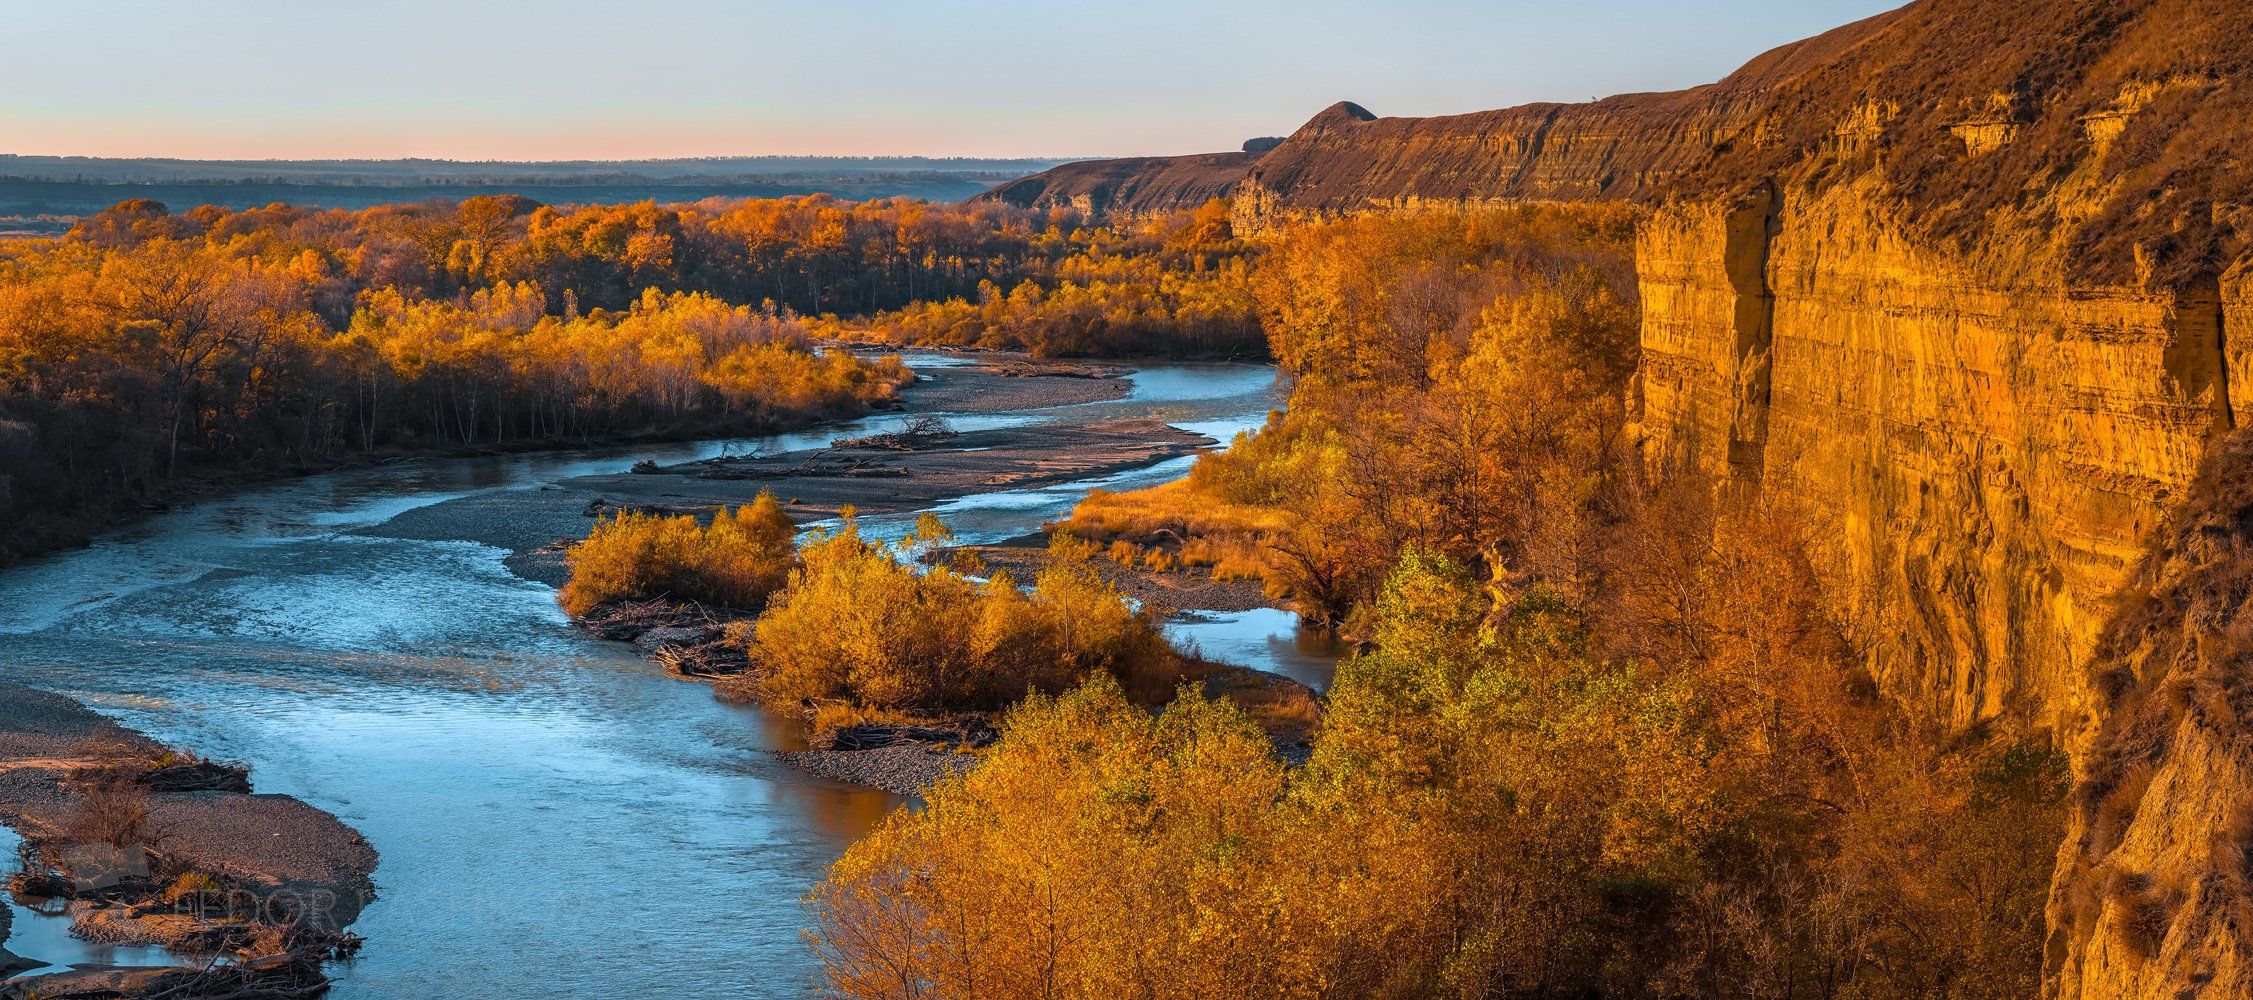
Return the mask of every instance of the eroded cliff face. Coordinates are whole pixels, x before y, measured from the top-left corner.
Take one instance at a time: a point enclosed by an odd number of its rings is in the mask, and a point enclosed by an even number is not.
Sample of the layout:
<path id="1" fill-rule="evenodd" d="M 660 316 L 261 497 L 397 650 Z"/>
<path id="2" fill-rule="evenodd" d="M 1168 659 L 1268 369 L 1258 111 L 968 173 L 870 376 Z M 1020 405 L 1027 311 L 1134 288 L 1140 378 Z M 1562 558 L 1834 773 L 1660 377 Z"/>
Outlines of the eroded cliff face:
<path id="1" fill-rule="evenodd" d="M 2253 168 L 2229 152 L 2253 67 L 2243 9 L 2199 0 L 2100 2 L 2010 9 L 1969 0 L 1915 3 L 1833 66 L 1780 87 L 1753 126 L 1676 182 L 1641 229 L 1638 264 L 1643 288 L 1643 426 L 1651 458 L 1754 484 L 1809 512 L 1825 578 L 1885 688 L 1948 722 L 2049 730 L 2071 753 L 2081 785 L 2053 887 L 2048 993 L 2063 998 L 2253 996 L 2253 728 L 2253 678 L 2236 612 L 2253 594 L 2253 447 L 2235 436 L 2253 417 L 2253 291 L 2247 285 Z"/>
<path id="2" fill-rule="evenodd" d="M 1815 514 L 1828 576 L 1870 656 L 1872 671 L 1892 691 L 1958 724 L 2004 717 L 2074 735 L 2093 707 L 2081 676 L 2120 587 L 2187 489 L 2209 444 L 2233 425 L 2218 296 L 2065 284 L 2055 246 L 1967 256 L 1921 242 L 1868 181 L 1813 191 L 1759 189 L 1733 202 L 1681 202 L 1655 213 L 1640 233 L 1639 259 L 1644 301 L 1643 430 L 1654 458 L 1763 484 Z"/>
<path id="3" fill-rule="evenodd" d="M 1715 87 L 1677 93 L 1629 95 L 1585 105 L 1542 104 L 1440 118 L 1378 118 L 1355 104 L 1341 103 L 1323 111 L 1252 167 L 1231 192 L 1232 221 L 1239 232 L 1254 233 L 1292 220 L 1440 205 L 1527 200 L 1586 200 L 1631 197 L 1663 186 L 1708 155 L 1716 145 L 1741 128 L 1753 104 L 1748 93 Z"/>
<path id="4" fill-rule="evenodd" d="M 2253 591 L 2253 449 L 2249 345 L 2253 293 L 2244 271 L 2171 289 L 2072 283 L 2063 239 L 1961 253 L 1920 237 L 1873 180 L 1822 188 L 1756 189 L 1734 200 L 1677 202 L 1653 213 L 1638 237 L 1643 303 L 1642 427 L 1651 459 L 1756 484 L 1810 514 L 1820 568 L 1883 687 L 1959 727 L 1987 721 L 2054 732 L 2072 754 L 2082 781 L 2052 892 L 2049 994 L 2062 998 L 2253 996 L 2253 659 L 2253 617 L 2236 620 Z M 2224 438 L 2231 442 L 2200 482 L 2199 468 Z M 2167 545 L 2151 549 L 2172 521 L 2188 520 Z"/>
<path id="5" fill-rule="evenodd" d="M 2068 997 L 2238 997 L 2253 995 L 2253 859 L 2247 852 L 2253 837 L 2253 618 L 2243 615 L 2253 588 L 2253 431 L 2236 431 L 2218 448 L 2163 541 L 2141 564 L 2122 595 L 2118 615 L 2101 637 L 2087 682 L 2099 702 L 2068 839 L 2062 847 L 2048 911 L 2050 935 L 2046 950 L 2056 995 Z"/>
<path id="6" fill-rule="evenodd" d="M 1921 0 L 1899 10 L 1769 54 L 1709 88 L 1431 119 L 1380 119 L 1349 103 L 1331 107 L 1227 183 L 1235 224 L 1247 233 L 1300 217 L 1526 199 L 1634 198 L 1651 206 L 1639 236 L 1643 362 L 1637 383 L 1648 456 L 1784 495 L 1811 515 L 1824 577 L 1886 689 L 1947 722 L 2050 731 L 2072 754 L 2082 787 L 2053 892 L 2048 992 L 2057 998 L 2253 997 L 2253 729 L 2240 720 L 2253 709 L 2253 625 L 2236 619 L 2253 586 L 2253 446 L 2253 362 L 2253 165 L 2244 154 L 2253 113 L 2253 26 L 2242 0 Z"/>

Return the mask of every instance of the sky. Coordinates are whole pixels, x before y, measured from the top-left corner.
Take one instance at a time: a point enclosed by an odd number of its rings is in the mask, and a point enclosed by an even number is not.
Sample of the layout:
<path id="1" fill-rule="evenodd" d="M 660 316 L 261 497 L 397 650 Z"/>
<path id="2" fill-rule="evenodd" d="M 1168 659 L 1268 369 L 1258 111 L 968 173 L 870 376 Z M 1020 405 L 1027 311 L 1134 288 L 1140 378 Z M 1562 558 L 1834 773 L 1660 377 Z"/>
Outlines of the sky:
<path id="1" fill-rule="evenodd" d="M 1080 156 L 1166 154 L 1234 149 L 1247 137 L 1286 134 L 1329 103 L 1351 99 L 1380 115 L 1420 116 L 1692 86 L 1719 78 L 1762 51 L 1898 5 L 1902 0 L 1111 0 L 632 0 L 0 0 L 0 153 L 237 158 L 617 159 L 741 155 Z"/>

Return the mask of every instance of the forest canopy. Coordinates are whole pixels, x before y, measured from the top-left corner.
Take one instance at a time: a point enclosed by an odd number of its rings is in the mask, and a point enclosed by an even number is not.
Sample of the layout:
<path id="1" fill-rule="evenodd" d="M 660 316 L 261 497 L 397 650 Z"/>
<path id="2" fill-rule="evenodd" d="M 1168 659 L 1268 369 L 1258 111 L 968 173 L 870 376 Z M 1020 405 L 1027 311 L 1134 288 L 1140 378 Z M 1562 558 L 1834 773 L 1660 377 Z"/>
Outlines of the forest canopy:
<path id="1" fill-rule="evenodd" d="M 900 366 L 818 346 L 825 339 L 1023 349 L 1044 354 L 1259 354 L 1265 342 L 1252 312 L 1240 247 L 1207 212 L 1113 230 L 1065 213 L 894 199 L 853 204 L 827 197 L 556 207 L 509 195 L 345 211 L 274 205 L 235 212 L 207 206 L 179 212 L 140 198 L 83 219 L 62 239 L 0 241 L 0 520 L 0 561 L 83 534 L 117 512 L 160 502 L 197 482 L 320 467 L 379 451 L 473 451 L 650 436 L 759 432 L 888 404 L 912 376 Z"/>

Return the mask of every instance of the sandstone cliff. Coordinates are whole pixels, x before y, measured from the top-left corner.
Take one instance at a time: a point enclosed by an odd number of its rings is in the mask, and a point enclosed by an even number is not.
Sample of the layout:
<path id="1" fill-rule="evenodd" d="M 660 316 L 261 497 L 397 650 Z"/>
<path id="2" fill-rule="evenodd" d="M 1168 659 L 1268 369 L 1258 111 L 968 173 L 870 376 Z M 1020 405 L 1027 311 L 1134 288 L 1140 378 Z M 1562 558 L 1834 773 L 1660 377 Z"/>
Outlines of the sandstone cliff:
<path id="1" fill-rule="evenodd" d="M 2049 955 L 2058 996 L 2109 997 L 2246 996 L 2253 981 L 2253 906 L 2248 906 L 2249 843 L 2253 843 L 2253 617 L 2244 614 L 2253 586 L 2253 432 L 2239 431 L 2217 450 L 2163 543 L 2142 563 L 2122 597 L 2119 614 L 2103 636 L 2088 681 L 2102 705 L 2102 726 L 2084 764 L 2085 780 L 2075 793 L 2073 830 L 2062 850 L 2049 909 Z"/>
<path id="2" fill-rule="evenodd" d="M 2253 996 L 2253 900 L 2243 866 L 2253 768 L 2230 705 L 2245 666 L 2220 635 L 2246 591 L 2224 579 L 2214 536 L 2185 534 L 2157 568 L 2136 569 L 2189 495 L 2203 457 L 2249 417 L 2245 206 L 2253 202 L 2253 172 L 2236 151 L 2253 97 L 2253 33 L 2239 4 L 2161 0 L 2009 6 L 1975 0 L 1930 0 L 1905 9 L 1827 67 L 1776 86 L 1749 125 L 1658 197 L 1638 240 L 1644 302 L 1643 426 L 1652 455 L 1757 482 L 1819 511 L 1824 567 L 1879 678 L 1893 691 L 1958 724 L 1993 718 L 2055 732 L 2085 780 L 2051 904 L 2050 992 L 2057 997 Z M 2165 588 L 2175 621 L 2143 609 L 2150 589 Z M 2203 611 L 2182 595 L 2215 592 Z"/>
<path id="3" fill-rule="evenodd" d="M 2231 445 L 2196 490 L 2201 463 L 2253 415 L 2253 165 L 2253 18 L 2241 0 L 1925 0 L 1762 57 L 1725 81 L 1694 90 L 1431 119 L 1380 119 L 1349 103 L 1333 106 L 1222 185 L 1135 188 L 1134 211 L 1180 208 L 1224 187 L 1240 228 L 1256 229 L 1280 218 L 1489 200 L 1633 198 L 1649 205 L 1637 252 L 1644 318 L 1639 394 L 1648 454 L 1786 493 L 1817 514 L 1822 566 L 1879 680 L 1898 695 L 1960 725 L 1989 720 L 2056 733 L 2082 775 L 2081 807 L 2060 861 L 2053 903 L 2049 993 L 2060 998 L 2253 996 L 2253 763 L 2248 635 L 2235 614 L 2251 595 L 2253 445 Z M 1063 190 L 1052 176 L 1018 192 L 1030 204 Z"/>
<path id="4" fill-rule="evenodd" d="M 1350 101 L 1330 106 L 1263 155 L 1217 154 L 1067 164 L 1006 185 L 982 197 L 1027 207 L 1073 207 L 1128 215 L 1189 209 L 1218 196 L 1231 199 L 1239 227 L 1257 229 L 1280 217 L 1316 216 L 1426 204 L 1501 200 L 1614 198 L 1651 194 L 1699 163 L 1754 120 L 1768 93 L 1783 83 L 1819 71 L 1890 22 L 1889 13 L 1769 52 L 1719 83 L 1679 92 L 1623 95 L 1587 104 L 1537 104 L 1471 114 L 1426 118 L 1380 118 Z"/>

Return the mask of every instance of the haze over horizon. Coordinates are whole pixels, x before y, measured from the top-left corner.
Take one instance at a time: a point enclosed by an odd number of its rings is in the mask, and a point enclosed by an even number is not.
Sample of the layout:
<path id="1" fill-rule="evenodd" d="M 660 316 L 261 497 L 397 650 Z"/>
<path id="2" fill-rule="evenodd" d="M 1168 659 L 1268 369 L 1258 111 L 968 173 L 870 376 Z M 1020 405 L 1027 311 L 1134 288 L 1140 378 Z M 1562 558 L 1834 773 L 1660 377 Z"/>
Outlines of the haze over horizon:
<path id="1" fill-rule="evenodd" d="M 1763 51 L 1896 6 L 1895 0 L 1739 0 L 1695 10 L 1657 0 L 1619 0 L 1564 9 L 1525 0 L 1409 0 L 1377 14 L 1345 1 L 1208 3 L 1150 0 L 1127 12 L 1013 0 L 937 5 L 880 0 L 846 9 L 794 0 L 733 4 L 704 0 L 441 3 L 436 0 L 379 0 L 316 10 L 272 0 L 223 0 L 190 8 L 154 0 L 102 0 L 56 5 L 0 1 L 0 31 L 13 45 L 0 71 L 0 153 L 205 159 L 426 158 L 460 160 L 634 159 L 763 155 L 1070 157 L 1187 153 L 1228 149 L 1253 136 L 1287 133 L 1329 102 L 1352 99 L 1381 115 L 1441 115 L 1537 101 L 1568 101 L 1709 83 Z"/>

